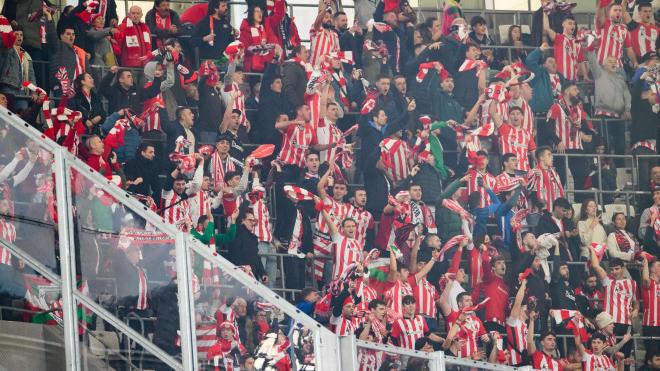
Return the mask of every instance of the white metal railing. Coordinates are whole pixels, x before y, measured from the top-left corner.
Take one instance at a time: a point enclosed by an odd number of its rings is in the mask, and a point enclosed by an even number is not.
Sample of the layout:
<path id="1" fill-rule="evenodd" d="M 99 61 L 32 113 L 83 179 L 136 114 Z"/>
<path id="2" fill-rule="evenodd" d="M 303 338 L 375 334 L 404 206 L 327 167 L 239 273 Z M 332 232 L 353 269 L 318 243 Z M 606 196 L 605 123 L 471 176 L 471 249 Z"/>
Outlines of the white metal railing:
<path id="1" fill-rule="evenodd" d="M 53 270 L 25 249 L 27 241 L 21 241 L 21 245 L 0 240 L 0 244 L 61 290 L 66 366 L 68 370 L 83 370 L 88 365 L 82 364 L 85 352 L 80 348 L 77 309 L 81 306 L 88 309 L 113 327 L 121 334 L 166 365 L 175 370 L 197 370 L 201 367 L 196 354 L 195 298 L 192 285 L 193 274 L 192 259 L 203 259 L 217 266 L 229 281 L 255 294 L 263 301 L 272 305 L 289 318 L 313 333 L 313 349 L 316 371 L 357 370 L 355 359 L 358 349 L 373 349 L 402 357 L 415 358 L 427 361 L 432 371 L 444 371 L 444 363 L 449 360 L 442 352 L 426 353 L 389 346 L 356 341 L 354 336 L 341 339 L 318 322 L 304 314 L 290 303 L 222 257 L 214 253 L 191 236 L 178 231 L 123 190 L 113 185 L 104 177 L 62 147 L 51 141 L 10 112 L 0 107 L 0 126 L 6 125 L 12 136 L 19 144 L 36 143 L 51 155 L 48 170 L 44 170 L 46 175 L 54 177 L 58 223 L 50 225 L 58 231 L 59 270 Z M 87 258 L 80 250 L 86 245 L 79 239 L 82 226 L 81 216 L 77 215 L 87 194 L 76 194 L 72 178 L 75 174 L 76 180 L 84 179 L 86 185 L 91 184 L 113 198 L 120 206 L 170 238 L 167 243 L 174 246 L 176 258 L 176 274 L 181 352 L 180 356 L 166 352 L 142 333 L 138 332 L 94 299 L 88 296 L 78 288 L 76 278 L 84 276 L 86 272 L 75 264 Z M 495 370 L 514 369 L 495 365 L 469 363 L 474 367 Z"/>

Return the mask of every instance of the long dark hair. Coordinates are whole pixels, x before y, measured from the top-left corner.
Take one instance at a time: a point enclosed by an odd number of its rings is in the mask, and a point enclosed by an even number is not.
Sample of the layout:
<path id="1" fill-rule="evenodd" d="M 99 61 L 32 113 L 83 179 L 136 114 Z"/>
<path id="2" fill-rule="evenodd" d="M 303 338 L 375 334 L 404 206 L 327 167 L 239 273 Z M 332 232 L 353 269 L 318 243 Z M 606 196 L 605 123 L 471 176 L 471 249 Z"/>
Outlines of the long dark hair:
<path id="1" fill-rule="evenodd" d="M 587 212 L 587 207 L 590 202 L 594 202 L 598 212 L 598 205 L 595 199 L 591 198 L 586 198 L 582 203 L 581 207 L 579 220 L 582 221 L 587 220 L 588 217 Z"/>
<path id="2" fill-rule="evenodd" d="M 247 20 L 250 25 L 251 26 L 255 26 L 255 22 L 254 15 L 256 9 L 258 9 L 262 11 L 262 20 L 260 24 L 263 24 L 263 18 L 265 14 L 264 10 L 259 6 L 252 6 L 248 8 L 247 13 Z"/>
<path id="3" fill-rule="evenodd" d="M 522 42 L 522 29 L 520 25 L 514 25 L 516 24 L 509 26 L 507 34 L 508 38 L 507 41 L 507 45 L 513 45 L 514 43 L 513 39 L 512 38 L 512 31 L 516 28 L 520 29 L 521 34 L 520 37 Z"/>

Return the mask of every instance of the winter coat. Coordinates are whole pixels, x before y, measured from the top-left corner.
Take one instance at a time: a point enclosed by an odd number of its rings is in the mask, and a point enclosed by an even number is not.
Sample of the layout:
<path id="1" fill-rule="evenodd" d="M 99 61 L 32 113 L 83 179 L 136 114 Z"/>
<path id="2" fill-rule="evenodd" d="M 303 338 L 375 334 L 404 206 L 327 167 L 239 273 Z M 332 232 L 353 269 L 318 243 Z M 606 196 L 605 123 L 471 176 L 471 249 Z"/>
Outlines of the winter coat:
<path id="1" fill-rule="evenodd" d="M 8 48 L 0 48 L 0 85 L 4 85 L 16 89 L 22 88 L 22 81 L 28 81 L 36 85 L 35 78 L 35 74 L 31 57 L 27 52 L 23 51 L 23 62 L 22 64 L 15 49 L 12 46 Z"/>

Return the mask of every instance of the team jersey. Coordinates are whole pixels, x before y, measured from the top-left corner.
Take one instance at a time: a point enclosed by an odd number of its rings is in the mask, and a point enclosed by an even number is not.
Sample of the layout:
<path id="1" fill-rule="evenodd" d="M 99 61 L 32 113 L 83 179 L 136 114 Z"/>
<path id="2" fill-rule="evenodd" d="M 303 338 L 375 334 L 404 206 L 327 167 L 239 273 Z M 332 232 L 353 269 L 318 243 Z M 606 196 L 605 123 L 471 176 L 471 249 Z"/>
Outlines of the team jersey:
<path id="1" fill-rule="evenodd" d="M 660 326 L 660 284 L 658 281 L 651 279 L 648 286 L 642 285 L 642 299 L 644 303 L 644 311 L 642 323 L 643 326 L 647 326 L 656 327 Z"/>
<path id="2" fill-rule="evenodd" d="M 294 165 L 304 169 L 305 163 L 305 159 L 310 148 L 314 143 L 314 139 L 315 135 L 313 126 L 309 123 L 307 123 L 303 126 L 295 125 L 289 125 L 283 133 L 281 149 L 278 157 L 282 163 L 289 165 Z"/>
<path id="3" fill-rule="evenodd" d="M 317 29 L 311 28 L 309 33 L 310 41 L 310 62 L 313 67 L 317 67 L 320 62 L 322 56 L 327 56 L 328 54 L 340 51 L 339 39 L 336 33 L 333 30 L 320 27 Z"/>
<path id="4" fill-rule="evenodd" d="M 563 371 L 563 368 L 559 362 L 543 352 L 537 350 L 531 355 L 532 361 L 532 366 L 535 370 L 550 371 Z"/>
<path id="5" fill-rule="evenodd" d="M 416 300 L 416 313 L 425 316 L 435 318 L 437 311 L 436 301 L 439 297 L 436 288 L 424 277 L 415 282 L 413 275 L 413 280 L 410 280 L 413 291 L 413 295 Z"/>
<path id="6" fill-rule="evenodd" d="M 220 206 L 221 202 L 221 197 L 214 195 L 209 191 L 200 190 L 195 194 L 188 198 L 191 221 L 196 225 L 200 216 L 205 215 L 211 210 L 216 208 Z"/>
<path id="7" fill-rule="evenodd" d="M 482 208 L 486 207 L 492 204 L 492 200 L 484 187 L 480 185 L 478 179 L 482 179 L 484 185 L 488 185 L 489 189 L 494 189 L 496 182 L 494 175 L 493 177 L 489 172 L 481 173 L 473 169 L 468 171 L 469 178 L 468 180 L 467 189 L 468 195 L 476 191 L 481 194 L 481 199 L 479 207 Z"/>
<path id="8" fill-rule="evenodd" d="M 161 209 L 163 209 L 163 215 L 167 223 L 174 225 L 180 230 L 186 231 L 186 221 L 192 221 L 189 206 L 188 198 L 182 200 L 181 196 L 177 194 L 172 190 L 163 190 L 161 196 Z"/>
<path id="9" fill-rule="evenodd" d="M 340 142 L 343 138 L 343 134 L 336 124 L 323 118 L 320 118 L 315 131 L 314 142 L 321 145 L 328 144 L 335 144 Z M 319 152 L 320 163 L 329 162 L 337 157 L 337 146 L 333 147 Z"/>
<path id="10" fill-rule="evenodd" d="M 630 36 L 631 44 L 636 56 L 640 58 L 647 53 L 655 50 L 656 41 L 659 33 L 660 33 L 660 28 L 654 24 L 650 24 L 631 22 L 629 25 L 629 30 L 632 23 L 634 27 L 630 32 Z"/>
<path id="11" fill-rule="evenodd" d="M 385 138 L 379 144 L 381 152 L 381 159 L 386 168 L 387 173 L 394 182 L 399 182 L 407 178 L 409 174 L 408 160 L 410 159 L 411 151 L 408 145 L 404 140 L 400 139 Z"/>
<path id="12" fill-rule="evenodd" d="M 610 357 L 606 355 L 597 355 L 587 351 L 583 354 L 582 361 L 582 371 L 612 371 L 616 370 L 616 366 Z"/>
<path id="13" fill-rule="evenodd" d="M 356 328 L 353 319 L 347 319 L 343 316 L 337 317 L 332 316 L 330 319 L 330 323 L 335 334 L 339 336 L 343 336 L 350 335 L 354 334 Z"/>
<path id="14" fill-rule="evenodd" d="M 528 152 L 536 150 L 536 145 L 530 132 L 522 128 L 517 128 L 509 124 L 505 123 L 498 128 L 499 136 L 500 154 L 511 153 L 515 154 L 519 162 L 519 169 L 525 171 L 529 171 L 530 168 Z"/>
<path id="15" fill-rule="evenodd" d="M 366 242 L 367 231 L 374 228 L 375 224 L 374 219 L 371 213 L 365 209 L 359 206 L 351 205 L 350 209 L 347 216 L 355 220 L 357 224 L 356 238 L 362 246 L 365 246 Z"/>
<path id="16" fill-rule="evenodd" d="M 414 350 L 416 341 L 424 336 L 429 330 L 425 319 L 420 315 L 415 315 L 414 317 L 410 318 L 403 317 L 395 321 L 392 327 L 391 334 L 392 338 L 397 339 L 400 347 Z"/>
<path id="17" fill-rule="evenodd" d="M 397 280 L 390 289 L 385 292 L 384 296 L 388 307 L 395 313 L 402 316 L 403 312 L 402 298 L 407 295 L 413 295 L 412 287 L 410 283 Z"/>
<path id="18" fill-rule="evenodd" d="M 14 243 L 16 239 L 16 231 L 15 226 L 11 223 L 0 218 L 0 238 L 10 243 Z M 11 265 L 11 254 L 9 249 L 0 246 L 0 264 Z"/>
<path id="19" fill-rule="evenodd" d="M 331 257 L 332 247 L 332 240 L 329 234 L 329 227 L 321 214 L 319 214 L 315 227 L 313 239 L 314 253 L 322 256 Z M 350 210 L 350 204 L 338 202 L 330 198 L 323 199 L 324 204 L 330 207 L 326 210 L 335 225 L 340 225 L 343 220 L 348 214 Z M 322 278 L 325 259 L 315 259 L 314 266 L 315 278 L 320 281 Z"/>
<path id="20" fill-rule="evenodd" d="M 526 100 L 521 97 L 517 99 L 513 99 L 509 100 L 508 104 L 509 108 L 516 107 L 520 108 L 523 112 L 524 121 L 523 119 L 522 129 L 532 133 L 536 130 L 536 126 L 534 117 L 534 113 Z"/>
<path id="21" fill-rule="evenodd" d="M 623 55 L 623 49 L 632 46 L 629 32 L 625 24 L 621 23 L 614 23 L 609 19 L 604 22 L 603 27 L 598 30 L 600 35 L 600 42 L 598 50 L 597 60 L 600 65 L 604 64 L 606 58 L 612 56 L 616 58 L 618 67 L 623 68 L 623 63 L 622 59 Z"/>
<path id="22" fill-rule="evenodd" d="M 586 114 L 581 104 L 568 106 L 562 101 L 553 104 L 548 112 L 547 117 L 548 121 L 553 121 L 555 126 L 555 134 L 559 139 L 560 143 L 563 143 L 566 149 L 571 149 L 582 150 L 583 148 L 580 133 L 581 122 L 586 119 Z"/>
<path id="23" fill-rule="evenodd" d="M 631 319 L 632 306 L 634 301 L 637 301 L 637 285 L 634 280 L 627 278 L 616 280 L 608 276 L 601 280 L 604 292 L 604 311 L 611 315 L 615 323 L 624 324 L 628 325 L 632 324 Z"/>
<path id="24" fill-rule="evenodd" d="M 333 279 L 338 279 L 347 267 L 353 263 L 357 263 L 361 261 L 362 255 L 362 247 L 359 242 L 355 239 L 340 235 L 333 236 L 334 252 Z"/>
<path id="25" fill-rule="evenodd" d="M 458 357 L 463 358 L 470 358 L 478 349 L 478 338 L 486 333 L 485 327 L 481 321 L 473 312 L 466 313 L 466 318 L 464 322 L 460 324 L 460 328 L 457 334 L 456 338 L 458 341 L 459 346 Z M 461 312 L 457 311 L 452 311 L 446 318 L 449 328 L 454 324 Z"/>
<path id="26" fill-rule="evenodd" d="M 572 37 L 568 37 L 562 34 L 557 34 L 554 43 L 554 55 L 557 66 L 557 71 L 561 74 L 568 80 L 577 81 L 578 77 L 578 65 L 586 60 L 585 59 L 579 41 Z"/>
<path id="27" fill-rule="evenodd" d="M 526 350 L 527 345 L 527 341 L 526 337 L 527 333 L 527 324 L 523 321 L 517 318 L 508 317 L 506 322 L 507 342 L 507 349 L 510 355 L 509 364 L 514 366 L 523 363 L 523 354 Z"/>
<path id="28" fill-rule="evenodd" d="M 564 190 L 559 177 L 555 169 L 553 168 L 545 169 L 538 167 L 536 167 L 529 172 L 528 177 L 528 187 L 531 191 L 535 192 L 538 200 L 544 203 L 543 209 L 551 212 L 552 210 L 554 200 L 564 196 Z"/>

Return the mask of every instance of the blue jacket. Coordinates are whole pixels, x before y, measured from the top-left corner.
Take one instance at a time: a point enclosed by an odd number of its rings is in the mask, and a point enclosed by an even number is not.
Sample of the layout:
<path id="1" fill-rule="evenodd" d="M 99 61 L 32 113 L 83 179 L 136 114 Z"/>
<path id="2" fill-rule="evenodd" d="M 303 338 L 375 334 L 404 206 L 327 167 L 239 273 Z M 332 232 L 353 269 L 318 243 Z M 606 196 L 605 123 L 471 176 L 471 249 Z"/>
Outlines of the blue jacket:
<path id="1" fill-rule="evenodd" d="M 509 249 L 511 243 L 512 237 L 512 233 L 510 221 L 514 214 L 512 210 L 513 206 L 516 204 L 519 197 L 523 188 L 524 187 L 518 187 L 513 194 L 511 198 L 501 205 L 495 212 L 495 217 L 497 221 L 497 225 L 500 232 L 503 238 L 503 244 L 505 249 Z"/>
<path id="2" fill-rule="evenodd" d="M 540 63 L 540 60 L 542 52 L 538 47 L 528 55 L 525 61 L 526 67 L 536 75 L 530 83 L 530 85 L 533 90 L 533 97 L 529 103 L 534 113 L 535 112 L 547 112 L 553 103 L 555 98 L 552 93 L 552 89 L 550 79 L 550 75 Z M 559 73 L 558 73 L 561 83 L 564 84 L 565 80 L 563 76 Z"/>
<path id="3" fill-rule="evenodd" d="M 487 189 L 488 194 L 489 194 L 492 201 L 491 205 L 483 208 L 475 208 L 470 211 L 473 215 L 475 219 L 475 225 L 473 229 L 473 236 L 483 235 L 487 233 L 487 223 L 489 216 L 495 214 L 496 210 L 500 207 L 501 203 L 497 196 L 491 189 Z"/>
<path id="4" fill-rule="evenodd" d="M 140 134 L 137 129 L 132 127 L 124 133 L 124 145 L 116 149 L 117 159 L 119 163 L 123 163 L 134 158 L 137 150 L 142 141 Z M 101 128 L 105 136 L 113 127 L 116 121 L 120 119 L 120 115 L 115 112 L 107 117 Z"/>

